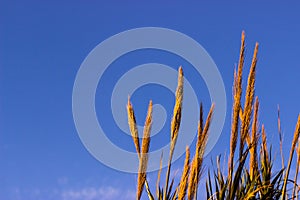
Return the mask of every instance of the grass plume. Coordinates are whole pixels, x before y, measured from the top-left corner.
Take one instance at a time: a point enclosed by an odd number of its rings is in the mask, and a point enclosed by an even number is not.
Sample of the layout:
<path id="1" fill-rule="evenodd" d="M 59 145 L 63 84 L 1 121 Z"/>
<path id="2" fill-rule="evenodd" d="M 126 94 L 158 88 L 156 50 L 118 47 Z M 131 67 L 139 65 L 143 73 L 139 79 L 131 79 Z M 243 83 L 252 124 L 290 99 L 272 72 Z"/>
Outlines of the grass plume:
<path id="1" fill-rule="evenodd" d="M 186 195 L 187 185 L 189 176 L 190 166 L 190 152 L 189 147 L 186 147 L 186 154 L 185 161 L 182 174 L 180 181 L 179 187 L 178 190 L 178 200 L 184 200 L 184 199 Z"/>
<path id="2" fill-rule="evenodd" d="M 178 81 L 175 98 L 175 103 L 171 125 L 171 141 L 169 157 L 167 169 L 165 186 L 164 195 L 164 199 L 168 198 L 167 197 L 167 189 L 169 186 L 169 180 L 171 164 L 175 147 L 178 136 L 181 120 L 182 103 L 183 97 L 183 80 L 184 80 L 182 67 L 179 67 L 178 74 Z"/>
<path id="3" fill-rule="evenodd" d="M 133 138 L 134 144 L 139 157 L 140 157 L 140 147 L 138 131 L 136 123 L 136 120 L 134 112 L 132 105 L 130 101 L 130 98 L 128 98 L 127 108 L 128 122 L 132 138 Z"/>
<path id="4" fill-rule="evenodd" d="M 206 188 L 207 200 L 237 200 L 242 199 L 253 200 L 257 199 L 276 200 L 298 199 L 300 189 L 297 183 L 300 160 L 300 113 L 297 121 L 289 156 L 287 167 L 285 168 L 282 150 L 283 143 L 281 129 L 281 125 L 278 106 L 278 119 L 277 123 L 280 143 L 282 168 L 278 171 L 274 171 L 273 167 L 274 163 L 272 145 L 268 146 L 266 133 L 264 123 L 260 126 L 258 118 L 260 109 L 259 108 L 260 104 L 257 96 L 254 102 L 255 90 L 255 82 L 258 48 L 258 43 L 256 43 L 248 76 L 245 99 L 242 107 L 242 75 L 245 56 L 245 36 L 244 32 L 242 34 L 238 67 L 234 72 L 232 117 L 230 133 L 230 150 L 228 158 L 223 160 L 229 164 L 224 166 L 225 169 L 220 168 L 221 156 L 217 156 L 217 165 L 211 176 L 211 169 L 208 170 L 208 177 L 206 181 Z M 200 113 L 197 131 L 197 138 L 194 156 L 191 156 L 191 151 L 190 147 L 186 147 L 185 159 L 181 176 L 180 181 L 176 187 L 174 176 L 169 183 L 173 155 L 180 128 L 183 96 L 183 71 L 181 66 L 178 71 L 178 83 L 175 98 L 175 103 L 171 122 L 170 149 L 164 187 L 160 187 L 160 181 L 162 170 L 162 155 L 160 161 L 160 166 L 157 177 L 156 186 L 156 194 L 157 200 L 197 200 L 197 195 L 198 187 L 203 171 L 203 160 L 214 110 L 214 103 L 211 107 L 205 121 L 202 102 L 200 105 Z M 128 122 L 135 147 L 139 157 L 139 168 L 137 184 L 137 200 L 141 198 L 144 185 L 149 199 L 154 200 L 147 181 L 147 168 L 148 156 L 152 118 L 152 102 L 149 103 L 148 112 L 145 124 L 142 142 L 140 146 L 134 113 L 130 101 L 128 100 L 127 110 L 128 114 Z M 293 178 L 290 177 L 294 152 L 296 152 L 296 172 Z M 235 157 L 236 149 L 239 149 L 239 155 Z"/>
<path id="5" fill-rule="evenodd" d="M 241 104 L 242 86 L 242 75 L 244 62 L 245 46 L 245 35 L 244 31 L 242 32 L 241 41 L 240 53 L 239 60 L 238 69 L 237 73 L 235 70 L 235 76 L 233 90 L 233 95 L 234 99 L 232 117 L 231 131 L 230 140 L 230 152 L 228 166 L 228 175 L 232 174 L 234 156 L 237 144 L 238 135 L 238 131 L 239 117 Z"/>
<path id="6" fill-rule="evenodd" d="M 254 177 L 255 172 L 258 170 L 257 155 L 257 149 L 258 131 L 258 116 L 259 102 L 257 97 L 256 96 L 254 107 L 254 112 L 252 126 L 252 135 L 251 140 L 250 157 L 249 165 L 250 169 L 250 176 L 252 180 Z"/>
<path id="7" fill-rule="evenodd" d="M 243 119 L 241 125 L 240 147 L 240 154 L 241 156 L 244 149 L 244 145 L 247 137 L 249 133 L 250 120 L 251 118 L 253 101 L 254 97 L 255 78 L 256 70 L 257 59 L 258 47 L 258 43 L 256 43 L 254 52 L 251 66 L 250 71 L 248 78 L 248 81 L 247 85 L 245 102 L 243 115 Z"/>

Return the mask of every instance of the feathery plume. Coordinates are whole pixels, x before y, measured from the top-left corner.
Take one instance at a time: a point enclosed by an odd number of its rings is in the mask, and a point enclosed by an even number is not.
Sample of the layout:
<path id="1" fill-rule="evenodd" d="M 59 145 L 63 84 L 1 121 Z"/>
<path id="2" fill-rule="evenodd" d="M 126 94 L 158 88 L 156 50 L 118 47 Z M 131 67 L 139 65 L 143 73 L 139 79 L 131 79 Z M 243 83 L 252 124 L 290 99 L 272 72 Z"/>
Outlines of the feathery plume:
<path id="1" fill-rule="evenodd" d="M 254 107 L 254 113 L 252 125 L 252 132 L 250 153 L 250 164 L 249 162 L 250 170 L 250 177 L 253 179 L 255 172 L 258 168 L 257 157 L 257 144 L 258 134 L 257 136 L 258 130 L 257 131 L 258 123 L 258 116 L 259 102 L 257 97 L 256 96 Z"/>
<path id="2" fill-rule="evenodd" d="M 237 73 L 235 70 L 235 77 L 233 89 L 234 103 L 233 102 L 232 121 L 231 129 L 230 142 L 230 152 L 228 164 L 228 173 L 230 177 L 232 172 L 233 166 L 233 161 L 237 143 L 238 133 L 239 113 L 240 113 L 242 88 L 242 74 L 244 62 L 245 42 L 245 35 L 244 31 L 242 32 L 241 41 L 240 53 L 239 60 L 238 69 Z"/>
<path id="3" fill-rule="evenodd" d="M 248 78 L 248 81 L 246 91 L 246 95 L 244 107 L 243 118 L 241 126 L 240 148 L 240 156 L 242 155 L 246 138 L 249 132 L 250 121 L 252 112 L 252 106 L 254 97 L 255 83 L 256 63 L 257 63 L 258 43 L 256 43 L 254 53 L 250 70 Z"/>
<path id="4" fill-rule="evenodd" d="M 188 199 L 191 200 L 192 200 L 194 196 L 196 191 L 195 190 L 196 174 L 197 165 L 195 157 L 194 158 L 192 161 L 190 168 L 191 168 L 190 170 L 190 174 L 188 182 L 187 195 Z"/>
<path id="5" fill-rule="evenodd" d="M 208 138 L 208 133 L 214 109 L 214 105 L 213 103 L 208 114 L 205 125 L 202 132 L 200 132 L 201 128 L 200 129 L 199 127 L 201 127 L 201 111 L 203 114 L 203 107 L 201 110 L 201 104 L 200 107 L 200 118 L 198 127 L 198 133 L 195 155 L 192 162 L 191 170 L 191 174 L 189 179 L 188 192 L 188 199 L 192 199 L 196 194 L 197 191 L 200 178 L 203 160 L 204 155 L 207 142 Z"/>
<path id="6" fill-rule="evenodd" d="M 148 155 L 150 140 L 150 134 L 152 122 L 152 101 L 150 101 L 148 109 L 148 111 L 145 123 L 143 137 L 142 141 L 142 145 L 140 157 L 139 167 L 137 185 L 137 200 L 138 200 L 142 197 L 141 196 L 144 186 L 146 179 L 146 175 L 148 159 Z"/>
<path id="7" fill-rule="evenodd" d="M 134 112 L 132 105 L 130 101 L 130 98 L 128 97 L 127 109 L 128 121 L 129 126 L 132 138 L 133 138 L 134 144 L 139 157 L 140 157 L 140 148 L 138 132 L 137 128 L 135 115 Z"/>
<path id="8" fill-rule="evenodd" d="M 184 200 L 185 196 L 186 196 L 187 184 L 189 174 L 190 166 L 190 152 L 189 147 L 186 147 L 186 154 L 184 166 L 180 182 L 178 192 L 178 200 Z"/>
<path id="9" fill-rule="evenodd" d="M 182 105 L 183 95 L 183 80 L 184 80 L 182 67 L 180 65 L 178 72 L 178 83 L 176 91 L 176 96 L 175 103 L 171 125 L 171 141 L 169 157 L 167 171 L 166 176 L 166 180 L 164 194 L 164 199 L 166 199 L 167 195 L 167 190 L 169 182 L 170 171 L 172 159 L 177 139 L 180 126 L 181 118 Z"/>
<path id="10" fill-rule="evenodd" d="M 172 141 L 176 142 L 176 138 L 177 139 L 180 126 L 181 116 L 182 105 L 183 95 L 183 72 L 182 67 L 179 67 L 178 79 L 178 83 L 176 93 L 176 97 L 172 120 L 171 125 L 171 141 L 174 142 Z"/>

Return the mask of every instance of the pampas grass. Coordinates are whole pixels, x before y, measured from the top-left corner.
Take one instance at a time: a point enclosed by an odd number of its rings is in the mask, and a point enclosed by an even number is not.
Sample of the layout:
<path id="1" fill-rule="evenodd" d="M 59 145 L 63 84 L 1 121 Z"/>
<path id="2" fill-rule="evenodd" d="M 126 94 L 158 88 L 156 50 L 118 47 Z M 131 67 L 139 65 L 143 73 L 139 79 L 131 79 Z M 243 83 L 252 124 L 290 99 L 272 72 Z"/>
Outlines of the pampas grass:
<path id="1" fill-rule="evenodd" d="M 238 128 L 241 103 L 242 87 L 242 75 L 244 62 L 245 44 L 245 34 L 246 33 L 242 32 L 241 43 L 239 61 L 238 67 L 238 71 L 235 70 L 234 74 L 234 78 L 233 95 L 234 99 L 232 115 L 231 131 L 230 140 L 230 150 L 228 166 L 228 174 L 231 175 L 232 173 L 234 156 L 237 144 L 238 136 Z"/>
<path id="2" fill-rule="evenodd" d="M 240 147 L 240 155 L 241 155 L 244 149 L 244 146 L 246 139 L 249 135 L 249 129 L 251 116 L 252 112 L 252 108 L 254 96 L 255 77 L 257 60 L 258 47 L 258 43 L 256 43 L 253 57 L 249 75 L 248 78 L 248 82 L 246 92 L 245 102 L 244 106 L 243 119 L 241 125 Z"/>
<path id="3" fill-rule="evenodd" d="M 231 126 L 231 130 L 229 130 L 230 150 L 228 158 L 224 158 L 224 162 L 228 162 L 227 169 L 221 169 L 220 162 L 222 156 L 217 156 L 217 162 L 216 169 L 208 170 L 208 177 L 206 181 L 206 195 L 208 200 L 232 200 L 247 199 L 251 200 L 258 199 L 273 199 L 277 200 L 298 199 L 300 189 L 297 183 L 300 160 L 300 114 L 299 114 L 286 167 L 284 162 L 282 148 L 283 143 L 281 129 L 281 125 L 278 106 L 278 119 L 277 123 L 279 135 L 282 167 L 278 172 L 273 169 L 274 162 L 272 146 L 268 144 L 266 132 L 264 124 L 260 125 L 258 117 L 260 110 L 258 96 L 254 102 L 255 92 L 255 82 L 258 48 L 258 42 L 255 46 L 247 82 L 243 107 L 242 104 L 242 79 L 245 56 L 245 33 L 242 31 L 239 60 L 237 70 L 234 70 L 233 100 Z M 214 110 L 214 103 L 210 108 L 206 120 L 204 120 L 204 113 L 202 104 L 200 104 L 200 113 L 197 132 L 197 138 L 194 156 L 191 155 L 190 147 L 186 147 L 185 159 L 182 172 L 179 183 L 176 185 L 174 176 L 170 182 L 170 173 L 173 155 L 180 129 L 183 94 L 183 69 L 179 66 L 178 75 L 178 83 L 175 98 L 175 102 L 171 124 L 170 143 L 170 148 L 164 186 L 159 185 L 162 171 L 162 155 L 160 161 L 160 168 L 158 172 L 156 184 L 156 196 L 157 200 L 196 200 L 199 182 L 201 181 L 201 176 L 204 172 L 203 163 L 204 155 Z M 146 191 L 149 199 L 154 200 L 154 198 L 147 180 L 147 168 L 152 118 L 152 102 L 149 103 L 148 112 L 145 123 L 141 147 L 134 113 L 130 100 L 128 100 L 127 110 L 128 114 L 128 121 L 133 141 L 139 160 L 139 167 L 137 183 L 137 189 L 136 200 L 140 199 L 145 185 Z M 289 177 L 292 166 L 293 156 L 296 151 L 296 160 L 295 173 L 293 178 Z M 223 134 L 227 134 L 225 129 Z M 237 156 L 236 149 L 239 150 Z M 292 185 L 291 189 L 287 188 Z"/>

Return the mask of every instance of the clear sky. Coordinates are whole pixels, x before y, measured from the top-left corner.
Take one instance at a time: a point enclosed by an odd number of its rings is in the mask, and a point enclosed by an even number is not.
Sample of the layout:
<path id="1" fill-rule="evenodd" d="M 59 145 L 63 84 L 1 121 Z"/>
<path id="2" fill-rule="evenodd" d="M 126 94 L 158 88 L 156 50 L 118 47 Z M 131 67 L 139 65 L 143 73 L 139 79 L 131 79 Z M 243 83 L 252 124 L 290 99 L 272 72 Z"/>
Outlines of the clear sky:
<path id="1" fill-rule="evenodd" d="M 222 2 L 182 3 L 171 1 L 146 3 L 138 1 L 119 2 L 89 1 L 11 1 L 1 0 L 0 5 L 0 189 L 0 200 L 71 200 L 80 199 L 84 200 L 101 199 L 134 199 L 136 175 L 119 171 L 106 166 L 97 160 L 86 150 L 79 137 L 74 123 L 72 111 L 72 95 L 75 78 L 82 63 L 87 56 L 99 43 L 120 32 L 139 27 L 162 27 L 172 29 L 188 35 L 204 47 L 216 64 L 224 82 L 227 99 L 227 110 L 224 128 L 217 144 L 208 155 L 206 165 L 210 166 L 210 158 L 214 159 L 216 155 L 228 153 L 230 118 L 231 114 L 233 71 L 238 59 L 241 31 L 246 30 L 246 54 L 245 71 L 248 72 L 254 45 L 257 40 L 260 45 L 257 73 L 256 93 L 260 99 L 260 122 L 265 124 L 269 139 L 278 153 L 277 116 L 277 104 L 281 106 L 281 114 L 284 137 L 284 152 L 288 153 L 298 113 L 300 112 L 299 93 L 300 77 L 299 51 L 300 43 L 300 3 L 296 1 L 284 3 L 253 1 L 246 3 L 234 2 L 226 3 Z M 176 70 L 181 64 L 193 88 L 198 88 L 197 97 L 204 102 L 205 114 L 210 106 L 209 93 L 202 78 L 193 71 L 189 63 L 172 54 L 157 50 L 145 50 L 130 53 L 115 61 L 105 73 L 99 83 L 95 97 L 96 103 L 95 107 L 98 119 L 109 139 L 120 148 L 134 152 L 134 147 L 130 137 L 122 132 L 114 122 L 110 108 L 110 99 L 114 85 L 123 74 L 134 66 L 153 62 L 165 64 Z M 152 140 L 151 150 L 157 150 L 168 143 L 169 117 L 172 111 L 173 95 L 170 91 L 158 85 L 146 85 L 137 90 L 131 97 L 137 113 L 138 123 L 143 124 L 148 100 L 153 99 L 155 103 L 160 103 L 165 106 L 167 113 L 167 121 L 162 130 Z M 174 165 L 176 170 L 183 162 L 180 158 Z M 156 174 L 150 172 L 150 185 L 154 186 L 152 177 Z M 125 156 L 119 162 L 128 162 Z M 103 149 L 104 154 L 110 154 Z"/>

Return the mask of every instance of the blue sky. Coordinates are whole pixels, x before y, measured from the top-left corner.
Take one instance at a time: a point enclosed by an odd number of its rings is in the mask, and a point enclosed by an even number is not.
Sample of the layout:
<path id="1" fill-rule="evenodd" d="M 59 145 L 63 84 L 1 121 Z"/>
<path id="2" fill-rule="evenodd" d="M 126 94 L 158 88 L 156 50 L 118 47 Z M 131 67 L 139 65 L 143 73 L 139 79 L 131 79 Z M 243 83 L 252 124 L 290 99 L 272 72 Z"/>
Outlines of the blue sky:
<path id="1" fill-rule="evenodd" d="M 300 110 L 299 76 L 300 72 L 299 55 L 300 37 L 300 5 L 296 0 L 283 4 L 257 1 L 246 3 L 233 2 L 229 3 L 219 2 L 186 3 L 166 1 L 162 3 L 155 1 L 150 3 L 134 1 L 123 2 L 85 1 L 52 1 L 42 3 L 38 1 L 0 1 L 0 8 L 0 183 L 0 199 L 13 200 L 62 199 L 131 199 L 134 194 L 136 175 L 109 168 L 98 161 L 89 153 L 81 142 L 74 124 L 72 112 L 72 94 L 74 81 L 81 64 L 91 50 L 104 40 L 118 33 L 129 29 L 149 26 L 169 28 L 183 33 L 194 39 L 204 47 L 216 64 L 224 81 L 227 98 L 227 111 L 224 129 L 214 149 L 207 157 L 208 166 L 210 158 L 228 151 L 230 119 L 231 114 L 233 70 L 238 58 L 241 31 L 246 30 L 246 55 L 245 70 L 248 71 L 255 42 L 258 41 L 260 45 L 257 73 L 256 92 L 260 99 L 260 123 L 265 123 L 270 142 L 277 149 L 278 144 L 277 127 L 277 104 L 281 106 L 281 114 L 284 137 L 284 152 L 288 153 L 297 117 Z M 113 86 L 123 72 L 136 65 L 152 62 L 162 63 L 177 69 L 179 65 L 183 65 L 186 76 L 201 92 L 196 94 L 204 104 L 206 114 L 209 108 L 210 100 L 207 89 L 201 77 L 193 72 L 185 61 L 165 52 L 145 50 L 131 53 L 117 60 L 101 79 L 95 98 L 97 115 L 100 122 L 105 127 L 108 138 L 121 148 L 134 152 L 134 147 L 129 137 L 123 134 L 113 121 L 108 105 Z M 156 85 L 148 85 L 136 91 L 132 98 L 137 113 L 138 123 L 143 124 L 148 100 L 151 99 L 166 106 L 167 114 L 171 114 L 173 97 L 170 91 Z M 168 120 L 166 126 L 152 141 L 151 149 L 157 149 L 168 143 Z M 174 170 L 182 165 L 182 159 L 174 163 Z M 156 173 L 150 173 L 150 184 L 152 178 Z M 127 162 L 125 158 L 119 162 Z M 127 66 L 121 69 L 117 66 Z"/>

